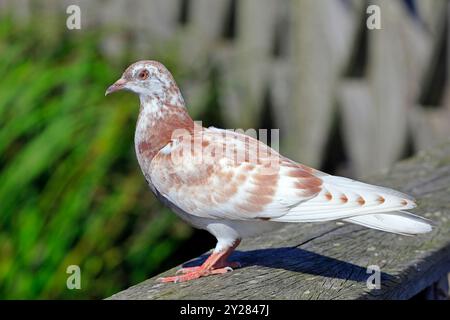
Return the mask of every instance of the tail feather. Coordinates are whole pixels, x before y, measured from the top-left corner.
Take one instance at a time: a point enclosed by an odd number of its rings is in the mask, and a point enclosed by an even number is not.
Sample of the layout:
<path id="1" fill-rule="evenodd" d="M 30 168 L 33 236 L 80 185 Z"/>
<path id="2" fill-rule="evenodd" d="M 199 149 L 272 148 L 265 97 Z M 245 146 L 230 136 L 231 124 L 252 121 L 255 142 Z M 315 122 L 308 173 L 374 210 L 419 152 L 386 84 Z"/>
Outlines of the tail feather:
<path id="1" fill-rule="evenodd" d="M 322 190 L 314 197 L 295 205 L 284 215 L 271 219 L 272 221 L 287 222 L 315 222 L 340 220 L 384 231 L 407 235 L 421 234 L 433 230 L 428 220 L 405 211 L 417 207 L 414 198 L 401 192 L 388 188 L 365 183 L 342 177 L 327 175 L 322 177 Z"/>
<path id="2" fill-rule="evenodd" d="M 350 217 L 342 220 L 352 223 L 375 229 L 399 234 L 406 235 L 415 235 L 429 232 L 433 229 L 431 223 L 429 220 L 405 211 L 398 211 L 398 212 L 374 214 Z"/>

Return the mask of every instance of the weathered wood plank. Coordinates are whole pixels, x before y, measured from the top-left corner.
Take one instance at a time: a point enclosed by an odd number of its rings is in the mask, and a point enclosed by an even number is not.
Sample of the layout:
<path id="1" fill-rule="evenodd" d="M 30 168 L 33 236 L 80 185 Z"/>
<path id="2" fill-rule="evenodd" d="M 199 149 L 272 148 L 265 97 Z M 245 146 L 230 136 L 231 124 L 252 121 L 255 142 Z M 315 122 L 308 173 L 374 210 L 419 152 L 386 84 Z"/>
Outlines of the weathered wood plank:
<path id="1" fill-rule="evenodd" d="M 450 20 L 450 4 L 441 2 L 441 6 L 437 7 L 440 11 L 436 11 L 434 24 L 437 26 L 434 29 L 436 35 L 429 46 L 431 51 L 426 65 L 427 69 L 423 72 L 422 79 L 423 86 L 418 103 L 423 104 L 415 107 L 409 118 L 414 129 L 412 133 L 415 146 L 419 150 L 442 143 L 450 136 L 450 128 L 448 125 L 450 122 L 450 82 L 441 83 L 444 72 L 449 72 L 448 53 L 449 39 L 448 26 L 447 25 Z M 447 70 L 442 69 L 446 64 Z"/>
<path id="2" fill-rule="evenodd" d="M 154 0 L 150 1 L 142 0 L 136 0 L 128 4 L 132 9 L 132 20 L 128 17 L 131 29 L 135 31 L 134 36 L 134 46 L 133 51 L 144 58 L 150 53 L 154 54 L 164 49 L 167 41 L 173 41 L 174 36 L 178 30 L 179 0 Z"/>
<path id="3" fill-rule="evenodd" d="M 388 2 L 378 1 L 383 17 L 382 30 L 366 30 L 366 36 L 368 40 L 366 73 L 363 79 L 341 80 L 338 98 L 343 113 L 345 145 L 350 155 L 357 176 L 377 171 L 388 166 L 402 156 L 405 149 L 408 133 L 409 120 L 422 121 L 422 114 L 414 113 L 410 116 L 420 94 L 421 79 L 426 68 L 431 51 L 432 37 L 407 10 L 406 6 L 399 2 Z M 416 142 L 417 128 L 413 122 L 413 138 Z M 427 122 L 426 129 L 431 126 Z"/>
<path id="4" fill-rule="evenodd" d="M 355 12 L 348 9 L 343 2 L 337 1 L 328 2 L 327 1 L 292 1 L 292 23 L 290 27 L 293 32 L 290 41 L 292 41 L 291 50 L 289 58 L 292 75 L 290 90 L 291 104 L 288 110 L 279 110 L 285 112 L 290 119 L 286 132 L 286 154 L 295 157 L 302 162 L 312 166 L 320 166 L 324 149 L 329 136 L 329 131 L 335 104 L 335 91 L 342 68 L 350 51 L 352 35 L 356 28 L 356 17 Z M 336 33 L 330 33 L 330 30 L 340 30 Z"/>
<path id="5" fill-rule="evenodd" d="M 407 299 L 444 277 L 450 270 L 450 143 L 430 151 L 421 153 L 416 157 L 398 164 L 391 169 L 366 181 L 396 188 L 414 195 L 418 200 L 419 206 L 415 213 L 430 218 L 436 223 L 436 227 L 430 234 L 414 237 L 407 237 L 368 229 L 354 225 L 337 223 L 315 224 L 291 224 L 278 231 L 245 241 L 231 258 L 242 262 L 243 267 L 225 275 L 203 278 L 190 282 L 174 284 L 160 284 L 155 281 L 159 277 L 173 274 L 178 267 L 114 295 L 109 299 L 329 299 Z M 369 265 L 378 265 L 382 271 L 381 288 L 369 290 L 366 283 L 368 276 L 366 272 Z M 204 256 L 188 263 L 188 265 L 199 264 Z"/>
<path id="6" fill-rule="evenodd" d="M 195 117 L 205 111 L 206 104 L 204 102 L 210 95 L 210 84 L 208 80 L 211 73 L 211 68 L 216 66 L 216 57 L 223 45 L 222 40 L 226 18 L 226 14 L 229 7 L 229 1 L 225 0 L 209 1 L 211 0 L 192 0 L 186 3 L 188 5 L 185 24 L 179 31 L 178 38 L 180 48 L 182 48 L 182 58 L 180 62 L 186 70 L 190 71 L 191 75 L 188 82 L 182 83 L 184 97 L 190 110 L 191 114 Z"/>
<path id="7" fill-rule="evenodd" d="M 223 102 L 223 117 L 227 124 L 245 128 L 253 127 L 258 123 L 256 119 L 260 118 L 260 113 L 264 97 L 264 90 L 268 87 L 271 74 L 272 50 L 274 41 L 275 27 L 280 9 L 282 5 L 270 0 L 237 1 L 237 25 L 239 32 L 236 36 L 235 44 L 227 60 L 223 62 L 222 74 Z"/>

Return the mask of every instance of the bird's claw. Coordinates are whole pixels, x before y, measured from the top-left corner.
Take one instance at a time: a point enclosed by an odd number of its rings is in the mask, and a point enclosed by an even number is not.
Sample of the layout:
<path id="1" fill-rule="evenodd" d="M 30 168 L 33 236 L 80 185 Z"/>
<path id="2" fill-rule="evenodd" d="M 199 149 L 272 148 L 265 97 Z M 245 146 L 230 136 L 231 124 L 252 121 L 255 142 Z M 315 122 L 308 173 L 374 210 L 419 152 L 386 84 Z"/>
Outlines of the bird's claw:
<path id="1" fill-rule="evenodd" d="M 228 273 L 232 271 L 236 268 L 241 266 L 238 262 L 234 262 L 229 264 L 231 265 L 213 269 L 205 269 L 200 266 L 196 267 L 192 267 L 182 268 L 177 271 L 175 276 L 169 277 L 158 278 L 157 281 L 164 283 L 171 282 L 176 283 L 183 282 L 211 275 Z"/>

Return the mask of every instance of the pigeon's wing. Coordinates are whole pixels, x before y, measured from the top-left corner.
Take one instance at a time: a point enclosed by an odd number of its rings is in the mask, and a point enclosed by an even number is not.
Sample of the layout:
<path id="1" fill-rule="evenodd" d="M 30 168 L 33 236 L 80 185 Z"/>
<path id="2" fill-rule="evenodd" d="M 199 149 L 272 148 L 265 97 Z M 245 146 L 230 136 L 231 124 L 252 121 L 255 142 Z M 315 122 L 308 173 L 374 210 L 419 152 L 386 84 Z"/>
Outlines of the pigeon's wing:
<path id="1" fill-rule="evenodd" d="M 189 214 L 207 218 L 246 220 L 257 219 L 268 220 L 283 216 L 292 208 L 320 193 L 322 188 L 322 181 L 318 171 L 293 162 L 281 156 L 272 149 L 259 141 L 246 135 L 224 130 L 209 128 L 190 136 L 175 138 L 154 157 L 151 163 L 150 177 L 152 185 L 165 198 Z"/>
<path id="2" fill-rule="evenodd" d="M 282 156 L 261 142 L 245 135 L 218 129 L 207 129 L 200 134 L 173 140 L 155 156 L 151 164 L 151 180 L 154 187 L 167 199 L 186 212 L 200 217 L 243 220 L 260 219 L 281 222 L 307 222 L 346 219 L 351 222 L 362 224 L 373 224 L 385 216 L 380 215 L 376 217 L 360 218 L 362 216 L 377 213 L 391 213 L 416 207 L 414 199 L 404 194 L 391 189 L 372 185 L 341 177 L 332 176 L 294 162 Z"/>

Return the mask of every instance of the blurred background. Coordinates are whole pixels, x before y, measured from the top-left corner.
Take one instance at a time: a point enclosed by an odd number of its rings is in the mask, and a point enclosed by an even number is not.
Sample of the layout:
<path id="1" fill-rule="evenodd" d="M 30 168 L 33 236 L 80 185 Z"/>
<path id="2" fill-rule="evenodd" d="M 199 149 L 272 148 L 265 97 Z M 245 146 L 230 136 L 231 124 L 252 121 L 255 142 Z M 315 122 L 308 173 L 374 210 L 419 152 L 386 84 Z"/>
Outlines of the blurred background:
<path id="1" fill-rule="evenodd" d="M 104 298 L 214 247 L 215 239 L 206 232 L 193 230 L 155 200 L 144 180 L 135 158 L 133 134 L 138 111 L 138 98 L 124 92 L 104 98 L 105 89 L 120 76 L 126 66 L 139 59 L 159 59 L 173 72 L 185 97 L 191 115 L 205 125 L 227 128 L 280 128 L 280 151 L 291 158 L 331 173 L 361 178 L 387 168 L 395 162 L 450 138 L 450 108 L 447 72 L 449 7 L 447 0 L 171 0 L 131 1 L 109 0 L 60 1 L 0 0 L 0 299 L 53 298 Z M 69 30 L 66 26 L 67 6 L 77 4 L 81 10 L 81 30 Z M 368 4 L 377 4 L 381 10 L 381 30 L 369 30 L 366 26 Z M 67 290 L 68 265 L 80 265 L 82 290 Z"/>

